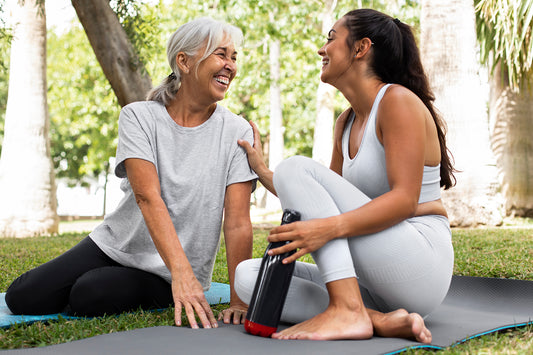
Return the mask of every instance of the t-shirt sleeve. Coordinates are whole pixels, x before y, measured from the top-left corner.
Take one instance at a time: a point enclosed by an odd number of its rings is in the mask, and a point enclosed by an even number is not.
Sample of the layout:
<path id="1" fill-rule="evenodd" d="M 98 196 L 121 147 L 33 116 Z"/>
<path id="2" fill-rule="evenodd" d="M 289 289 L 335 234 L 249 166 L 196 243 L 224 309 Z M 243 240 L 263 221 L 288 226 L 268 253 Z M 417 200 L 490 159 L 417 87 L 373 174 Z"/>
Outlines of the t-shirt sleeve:
<path id="1" fill-rule="evenodd" d="M 125 159 L 136 158 L 146 160 L 153 163 L 155 166 L 155 159 L 149 133 L 146 126 L 143 126 L 134 110 L 127 106 L 122 109 L 119 117 L 118 142 L 116 156 L 115 175 L 120 178 L 126 177 L 126 172 L 124 164 Z"/>
<path id="2" fill-rule="evenodd" d="M 245 151 L 242 147 L 237 144 L 237 147 L 234 152 L 230 165 L 227 182 L 227 186 L 236 183 L 248 181 L 253 181 L 254 190 L 257 176 L 250 167 L 248 161 L 247 155 Z M 242 136 L 241 139 L 247 140 L 249 143 L 253 145 L 253 132 L 250 126 L 246 130 Z"/>

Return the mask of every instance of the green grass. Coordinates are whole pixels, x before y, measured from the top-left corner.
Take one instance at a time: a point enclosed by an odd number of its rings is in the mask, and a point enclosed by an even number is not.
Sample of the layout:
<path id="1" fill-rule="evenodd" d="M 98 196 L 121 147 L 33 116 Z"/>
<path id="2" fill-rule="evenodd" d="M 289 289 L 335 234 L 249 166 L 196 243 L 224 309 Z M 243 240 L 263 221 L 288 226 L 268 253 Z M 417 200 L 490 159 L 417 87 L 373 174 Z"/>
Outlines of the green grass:
<path id="1" fill-rule="evenodd" d="M 491 228 L 489 229 L 453 229 L 453 235 L 455 254 L 455 274 L 460 275 L 509 278 L 533 280 L 533 228 Z M 51 345 L 103 334 L 140 328 L 165 325 L 173 325 L 173 309 L 168 309 L 161 312 L 147 312 L 140 310 L 136 312 L 114 316 L 89 319 L 72 320 L 62 319 L 48 323 L 37 322 L 29 325 L 16 325 L 7 329 L 0 329 L 0 349 L 10 349 Z M 23 239 L 0 239 L 0 251 L 1 269 L 0 292 L 5 292 L 10 282 L 18 275 L 53 258 L 74 245 L 86 236 L 86 233 L 65 233 L 58 236 Z M 533 327 L 529 326 L 513 330 L 476 338 L 442 351 L 439 354 L 498 354 L 502 353 L 517 354 L 533 353 Z M 214 271 L 213 281 L 228 283 L 225 264 L 225 250 L 223 242 L 218 253 Z M 255 229 L 253 257 L 261 257 L 266 246 L 266 237 L 269 230 Z M 410 350 L 408 354 L 417 354 L 434 353 L 426 350 Z M 213 307 L 216 315 L 227 305 L 218 305 Z M 307 255 L 302 261 L 312 261 Z M 184 325 L 188 324 L 186 317 L 183 317 Z"/>

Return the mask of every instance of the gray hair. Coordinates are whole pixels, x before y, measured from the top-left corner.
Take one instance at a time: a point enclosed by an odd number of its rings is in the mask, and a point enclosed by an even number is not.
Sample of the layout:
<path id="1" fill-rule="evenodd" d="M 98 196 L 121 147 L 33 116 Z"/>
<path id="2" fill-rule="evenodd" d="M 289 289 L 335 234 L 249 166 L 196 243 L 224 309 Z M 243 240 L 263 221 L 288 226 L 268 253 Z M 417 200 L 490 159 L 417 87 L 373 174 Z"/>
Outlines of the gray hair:
<path id="1" fill-rule="evenodd" d="M 195 56 L 205 45 L 205 51 L 196 64 L 195 71 L 201 62 L 207 58 L 221 43 L 228 36 L 235 46 L 239 46 L 243 40 L 243 36 L 242 31 L 238 28 L 223 22 L 214 20 L 210 18 L 198 18 L 187 23 L 181 26 L 172 34 L 167 43 L 167 57 L 172 73 L 161 82 L 161 84 L 151 90 L 147 96 L 147 100 L 159 101 L 165 105 L 169 104 L 175 96 L 181 85 L 181 79 L 176 60 L 177 54 L 182 51 L 188 56 Z"/>

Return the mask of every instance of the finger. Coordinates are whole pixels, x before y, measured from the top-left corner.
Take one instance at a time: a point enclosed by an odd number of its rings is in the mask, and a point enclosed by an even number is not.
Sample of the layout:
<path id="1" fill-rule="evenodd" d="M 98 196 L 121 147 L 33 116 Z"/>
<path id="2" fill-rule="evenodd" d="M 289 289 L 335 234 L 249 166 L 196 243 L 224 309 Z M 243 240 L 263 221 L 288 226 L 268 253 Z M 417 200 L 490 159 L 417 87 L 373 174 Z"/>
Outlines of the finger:
<path id="1" fill-rule="evenodd" d="M 218 324 L 214 314 L 208 302 L 204 299 L 203 303 L 206 310 L 206 313 L 210 323 L 213 328 L 217 328 L 218 326 Z"/>
<path id="2" fill-rule="evenodd" d="M 244 148 L 247 153 L 252 153 L 254 151 L 249 142 L 245 140 L 240 140 L 240 138 L 237 142 L 240 146 Z"/>
<path id="3" fill-rule="evenodd" d="M 282 260 L 282 263 L 285 264 L 289 264 L 296 261 L 298 259 L 306 254 L 306 252 L 301 249 L 295 253 L 288 257 Z"/>
<path id="4" fill-rule="evenodd" d="M 194 311 L 192 306 L 190 303 L 186 303 L 188 304 L 185 304 L 185 308 L 186 314 L 190 324 L 191 328 L 196 329 L 198 329 L 199 328 L 196 320 Z"/>
<path id="5" fill-rule="evenodd" d="M 226 309 L 224 312 L 224 323 L 227 324 L 231 323 L 231 319 L 233 314 L 233 310 L 230 308 L 231 309 Z"/>
<path id="6" fill-rule="evenodd" d="M 175 305 L 175 323 L 177 326 L 181 326 L 182 324 L 182 320 L 181 322 L 182 316 L 182 307 L 181 302 L 177 302 Z"/>
<path id="7" fill-rule="evenodd" d="M 289 252 L 298 248 L 298 245 L 294 242 L 290 242 L 280 247 L 279 247 L 271 249 L 268 251 L 268 255 L 272 256 L 282 254 Z"/>
<path id="8" fill-rule="evenodd" d="M 257 139 L 258 142 L 260 142 L 260 134 L 259 130 L 257 126 L 253 121 L 249 121 L 249 122 L 252 127 L 254 138 L 254 142 Z"/>
<path id="9" fill-rule="evenodd" d="M 203 328 L 211 328 L 211 323 L 209 320 L 205 310 L 203 304 L 196 302 L 194 304 L 194 308 L 198 317 L 199 318 Z"/>
<path id="10" fill-rule="evenodd" d="M 235 312 L 233 322 L 236 326 L 237 325 L 244 323 L 244 321 L 246 314 L 245 312 L 239 310 Z"/>

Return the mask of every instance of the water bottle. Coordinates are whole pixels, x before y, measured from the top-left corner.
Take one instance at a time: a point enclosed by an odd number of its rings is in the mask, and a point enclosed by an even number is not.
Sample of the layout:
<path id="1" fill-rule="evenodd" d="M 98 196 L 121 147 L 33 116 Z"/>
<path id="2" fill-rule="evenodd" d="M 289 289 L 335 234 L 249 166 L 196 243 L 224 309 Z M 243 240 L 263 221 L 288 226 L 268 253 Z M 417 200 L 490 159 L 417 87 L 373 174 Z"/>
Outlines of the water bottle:
<path id="1" fill-rule="evenodd" d="M 280 247 L 290 242 L 288 241 L 269 243 L 264 254 L 248 310 L 244 326 L 247 333 L 264 337 L 270 337 L 277 329 L 294 269 L 295 263 L 283 264 L 282 260 L 295 253 L 295 250 L 285 253 L 272 256 L 268 255 L 269 250 Z M 281 225 L 301 220 L 300 213 L 292 210 L 284 210 Z"/>

